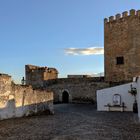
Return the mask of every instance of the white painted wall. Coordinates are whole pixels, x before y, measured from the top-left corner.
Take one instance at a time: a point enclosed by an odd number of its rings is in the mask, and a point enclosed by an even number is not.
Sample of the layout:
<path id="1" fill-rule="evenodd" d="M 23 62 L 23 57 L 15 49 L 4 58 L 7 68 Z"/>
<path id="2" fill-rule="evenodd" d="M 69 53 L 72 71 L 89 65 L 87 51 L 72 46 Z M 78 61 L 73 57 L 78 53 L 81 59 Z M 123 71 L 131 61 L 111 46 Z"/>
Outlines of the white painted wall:
<path id="1" fill-rule="evenodd" d="M 128 94 L 128 90 L 130 90 L 130 85 L 133 83 L 130 83 L 126 84 L 118 86 L 113 87 L 100 90 L 97 90 L 97 110 L 100 111 L 107 111 L 108 108 L 104 106 L 108 104 L 113 105 L 113 95 L 116 94 L 120 94 L 121 96 L 121 102 L 124 102 L 126 107 L 125 111 L 132 111 L 133 109 L 134 98 L 129 92 Z M 134 86 L 136 87 L 137 86 L 134 82 L 133 85 Z M 139 81 L 139 86 L 140 84 L 140 79 Z M 140 97 L 139 96 L 139 101 L 140 101 Z M 139 102 L 139 107 L 140 105 L 140 104 Z M 138 111 L 140 112 L 140 110 Z M 140 117 L 140 113 L 139 114 Z"/>

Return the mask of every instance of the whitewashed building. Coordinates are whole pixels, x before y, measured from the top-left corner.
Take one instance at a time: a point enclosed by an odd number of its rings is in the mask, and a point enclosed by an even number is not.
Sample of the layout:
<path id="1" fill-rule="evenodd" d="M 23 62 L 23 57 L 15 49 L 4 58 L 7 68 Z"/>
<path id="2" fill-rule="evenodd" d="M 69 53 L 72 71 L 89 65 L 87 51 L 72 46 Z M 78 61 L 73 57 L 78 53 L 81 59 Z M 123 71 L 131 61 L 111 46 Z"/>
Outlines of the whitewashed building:
<path id="1" fill-rule="evenodd" d="M 133 104 L 135 100 L 134 96 L 132 96 L 129 92 L 131 89 L 131 87 L 135 87 L 137 91 L 136 99 L 138 104 L 138 116 L 140 120 L 140 76 L 136 78 L 135 77 L 132 83 L 125 84 L 113 87 L 107 88 L 101 90 L 97 90 L 97 110 L 100 111 L 133 111 Z"/>

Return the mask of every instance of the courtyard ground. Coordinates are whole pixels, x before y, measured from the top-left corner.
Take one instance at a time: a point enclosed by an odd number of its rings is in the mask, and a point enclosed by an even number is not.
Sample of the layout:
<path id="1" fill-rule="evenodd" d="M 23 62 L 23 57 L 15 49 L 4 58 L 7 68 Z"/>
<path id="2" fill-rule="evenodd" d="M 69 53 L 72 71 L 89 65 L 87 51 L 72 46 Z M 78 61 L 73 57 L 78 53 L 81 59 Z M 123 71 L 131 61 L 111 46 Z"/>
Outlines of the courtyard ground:
<path id="1" fill-rule="evenodd" d="M 98 112 L 96 111 L 96 107 L 94 105 L 72 104 L 57 104 L 59 105 L 55 105 L 55 113 L 56 114 L 47 116 L 47 115 L 29 117 L 25 118 L 12 119 L 8 120 L 4 120 L 0 122 L 0 139 L 3 140 L 59 140 L 140 140 L 140 123 L 137 122 L 137 115 L 130 112 Z"/>

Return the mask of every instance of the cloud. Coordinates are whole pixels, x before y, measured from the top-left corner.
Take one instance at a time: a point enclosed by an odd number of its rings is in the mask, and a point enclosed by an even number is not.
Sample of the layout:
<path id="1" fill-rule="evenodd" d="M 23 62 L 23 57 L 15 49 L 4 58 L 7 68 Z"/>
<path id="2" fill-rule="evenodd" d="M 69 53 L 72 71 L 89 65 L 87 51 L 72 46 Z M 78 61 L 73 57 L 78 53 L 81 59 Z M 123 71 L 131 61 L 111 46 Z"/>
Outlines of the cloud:
<path id="1" fill-rule="evenodd" d="M 104 48 L 100 47 L 91 47 L 87 48 L 67 48 L 63 51 L 65 51 L 65 54 L 70 55 L 99 55 L 104 54 Z"/>

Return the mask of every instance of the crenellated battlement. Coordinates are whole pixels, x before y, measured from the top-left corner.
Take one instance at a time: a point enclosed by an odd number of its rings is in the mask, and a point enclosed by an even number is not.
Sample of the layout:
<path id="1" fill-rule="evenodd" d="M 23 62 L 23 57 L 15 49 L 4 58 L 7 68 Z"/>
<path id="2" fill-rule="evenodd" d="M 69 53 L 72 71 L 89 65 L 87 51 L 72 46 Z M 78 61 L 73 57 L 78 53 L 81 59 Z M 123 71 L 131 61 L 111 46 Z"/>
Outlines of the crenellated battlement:
<path id="1" fill-rule="evenodd" d="M 115 82 L 126 81 L 130 81 L 135 77 L 140 74 L 140 61 L 139 63 L 140 57 L 139 53 L 140 51 L 140 10 L 136 10 L 132 9 L 129 11 L 125 11 L 120 14 L 116 14 L 115 16 L 110 16 L 109 18 L 105 18 L 104 21 L 104 38 L 105 64 L 105 80 L 108 81 Z"/>
<path id="2" fill-rule="evenodd" d="M 104 21 L 105 25 L 107 23 L 110 23 L 114 21 L 117 21 L 124 18 L 135 16 L 140 17 L 140 10 L 137 10 L 137 11 L 133 9 L 132 9 L 128 12 L 129 11 L 125 11 L 121 14 L 117 14 L 114 16 L 110 16 L 109 18 L 105 18 Z"/>

